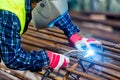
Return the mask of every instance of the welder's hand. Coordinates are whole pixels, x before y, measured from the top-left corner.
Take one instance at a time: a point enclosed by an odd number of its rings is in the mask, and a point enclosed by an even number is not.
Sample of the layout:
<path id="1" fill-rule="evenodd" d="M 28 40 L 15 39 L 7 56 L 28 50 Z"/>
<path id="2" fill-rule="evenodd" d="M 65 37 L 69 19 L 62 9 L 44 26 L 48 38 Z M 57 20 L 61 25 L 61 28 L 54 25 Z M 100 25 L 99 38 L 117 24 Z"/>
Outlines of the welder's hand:
<path id="1" fill-rule="evenodd" d="M 50 62 L 49 67 L 50 67 L 55 70 L 57 71 L 61 68 L 66 67 L 68 67 L 69 62 L 70 62 L 68 57 L 64 56 L 64 55 L 53 52 L 47 50 L 46 52 L 47 52 Z"/>
<path id="2" fill-rule="evenodd" d="M 96 47 L 101 48 L 102 47 L 102 43 L 101 42 L 91 38 L 84 38 L 80 37 L 77 33 L 75 34 L 73 34 L 69 39 L 69 41 L 71 46 L 75 46 L 75 48 L 77 48 L 79 50 L 83 50 L 88 49 L 92 47 Z"/>

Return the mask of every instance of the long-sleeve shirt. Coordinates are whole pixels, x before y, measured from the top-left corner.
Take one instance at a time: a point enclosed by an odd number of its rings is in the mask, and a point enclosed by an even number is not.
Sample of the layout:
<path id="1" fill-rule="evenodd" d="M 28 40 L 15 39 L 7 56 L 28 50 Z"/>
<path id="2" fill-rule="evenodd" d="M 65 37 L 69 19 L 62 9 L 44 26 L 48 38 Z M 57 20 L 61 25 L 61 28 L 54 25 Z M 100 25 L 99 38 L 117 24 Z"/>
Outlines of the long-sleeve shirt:
<path id="1" fill-rule="evenodd" d="M 8 67 L 12 69 L 21 70 L 39 71 L 41 71 L 42 67 L 47 66 L 48 66 L 50 62 L 48 56 L 46 52 L 46 50 L 35 51 L 27 52 L 25 51 L 21 45 L 21 40 L 20 42 L 21 37 L 19 33 L 20 31 L 20 27 L 21 29 L 18 17 L 13 13 L 5 10 L 0 10 L 0 54 L 2 59 L 6 65 Z M 67 14 L 63 16 L 62 15 L 59 21 L 55 22 L 55 25 L 59 27 L 59 28 L 63 30 L 66 36 L 71 37 L 69 36 L 79 31 L 79 28 L 78 28 L 72 24 L 70 18 L 69 14 Z M 26 19 L 27 21 L 26 20 L 27 24 L 31 19 L 31 11 L 30 0 L 25 0 L 26 2 L 26 9 L 27 15 Z"/>

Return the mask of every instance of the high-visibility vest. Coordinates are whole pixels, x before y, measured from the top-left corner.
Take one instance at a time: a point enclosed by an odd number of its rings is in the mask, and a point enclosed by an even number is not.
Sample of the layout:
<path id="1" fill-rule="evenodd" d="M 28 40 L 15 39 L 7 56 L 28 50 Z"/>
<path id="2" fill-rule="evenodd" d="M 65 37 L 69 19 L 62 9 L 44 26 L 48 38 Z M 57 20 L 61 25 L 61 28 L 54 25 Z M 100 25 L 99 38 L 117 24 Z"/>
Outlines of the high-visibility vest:
<path id="1" fill-rule="evenodd" d="M 11 12 L 15 14 L 16 14 L 16 15 L 18 18 L 20 22 L 21 27 L 20 34 L 21 36 L 23 32 L 25 27 L 26 17 L 25 3 L 25 0 L 0 0 L 0 9 L 2 10 L 6 10 Z"/>

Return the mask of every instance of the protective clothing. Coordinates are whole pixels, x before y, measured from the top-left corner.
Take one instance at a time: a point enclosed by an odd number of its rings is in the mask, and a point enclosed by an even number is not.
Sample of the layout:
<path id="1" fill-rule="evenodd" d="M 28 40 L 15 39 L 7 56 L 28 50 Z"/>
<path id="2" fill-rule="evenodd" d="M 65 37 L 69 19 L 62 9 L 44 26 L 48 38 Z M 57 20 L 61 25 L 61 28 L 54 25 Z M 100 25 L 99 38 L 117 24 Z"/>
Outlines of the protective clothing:
<path id="1" fill-rule="evenodd" d="M 64 56 L 64 55 L 52 52 L 47 50 L 48 51 L 46 51 L 50 60 L 50 62 L 49 67 L 50 67 L 55 70 L 58 71 L 60 68 L 67 67 L 69 62 L 70 62 L 68 57 Z"/>
<path id="2" fill-rule="evenodd" d="M 82 50 L 89 49 L 94 46 L 100 46 L 101 48 L 102 44 L 101 42 L 91 38 L 87 38 L 81 37 L 78 35 L 78 33 L 75 34 L 73 34 L 69 39 L 70 45 L 75 46 L 78 50 Z"/>
<path id="3" fill-rule="evenodd" d="M 32 11 L 32 21 L 34 26 L 38 29 L 42 28 L 53 27 L 54 26 L 54 22 L 58 20 L 60 15 L 64 14 L 68 9 L 67 0 L 41 0 L 37 5 Z"/>
<path id="4" fill-rule="evenodd" d="M 26 20 L 26 16 L 25 5 L 25 0 L 0 0 L 0 10 L 6 10 L 14 13 L 18 18 L 20 22 L 21 27 L 20 34 L 21 36 L 24 30 Z"/>

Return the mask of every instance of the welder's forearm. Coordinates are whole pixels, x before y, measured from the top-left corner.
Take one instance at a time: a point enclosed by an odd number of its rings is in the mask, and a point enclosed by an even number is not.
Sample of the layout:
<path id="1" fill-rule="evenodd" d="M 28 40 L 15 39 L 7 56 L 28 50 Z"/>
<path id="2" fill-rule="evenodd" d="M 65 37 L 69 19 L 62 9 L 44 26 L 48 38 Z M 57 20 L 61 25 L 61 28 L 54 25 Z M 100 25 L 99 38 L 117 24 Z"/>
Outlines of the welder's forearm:
<path id="1" fill-rule="evenodd" d="M 74 34 L 79 32 L 80 31 L 79 27 L 78 27 L 72 23 L 71 17 L 70 17 L 69 13 L 65 13 L 64 15 L 60 16 L 60 18 L 57 22 L 56 20 L 55 26 L 59 27 L 60 29 L 64 31 L 64 34 L 68 37 L 69 37 Z"/>
<path id="2" fill-rule="evenodd" d="M 36 72 L 37 71 L 41 71 L 42 67 L 47 66 L 48 66 L 49 62 L 48 56 L 47 55 L 45 51 L 46 50 L 37 51 L 39 52 L 33 51 L 29 53 L 28 53 L 23 50 L 22 51 L 22 47 L 20 51 L 19 49 L 19 52 L 15 53 L 13 53 L 10 55 L 9 53 L 7 54 L 11 56 L 8 56 L 8 59 L 7 56 L 2 56 L 3 60 L 7 67 L 12 68 L 10 69 L 21 70 L 28 70 Z M 7 57 L 8 60 L 6 60 Z"/>
<path id="3" fill-rule="evenodd" d="M 33 51 L 29 53 L 23 50 L 22 46 L 21 45 L 21 37 L 19 33 L 21 28 L 20 25 L 18 17 L 14 14 L 10 12 L 6 11 L 2 11 L 0 15 L 2 16 L 2 19 L 0 19 L 4 21 L 4 23 L 1 21 L 0 20 L 0 24 L 2 24 L 0 33 L 0 48 L 2 60 L 3 60 L 7 67 L 18 70 L 27 70 L 36 71 L 40 71 L 42 67 L 48 65 L 49 63 L 48 57 L 45 51 L 46 50 L 42 50 L 37 52 Z"/>

